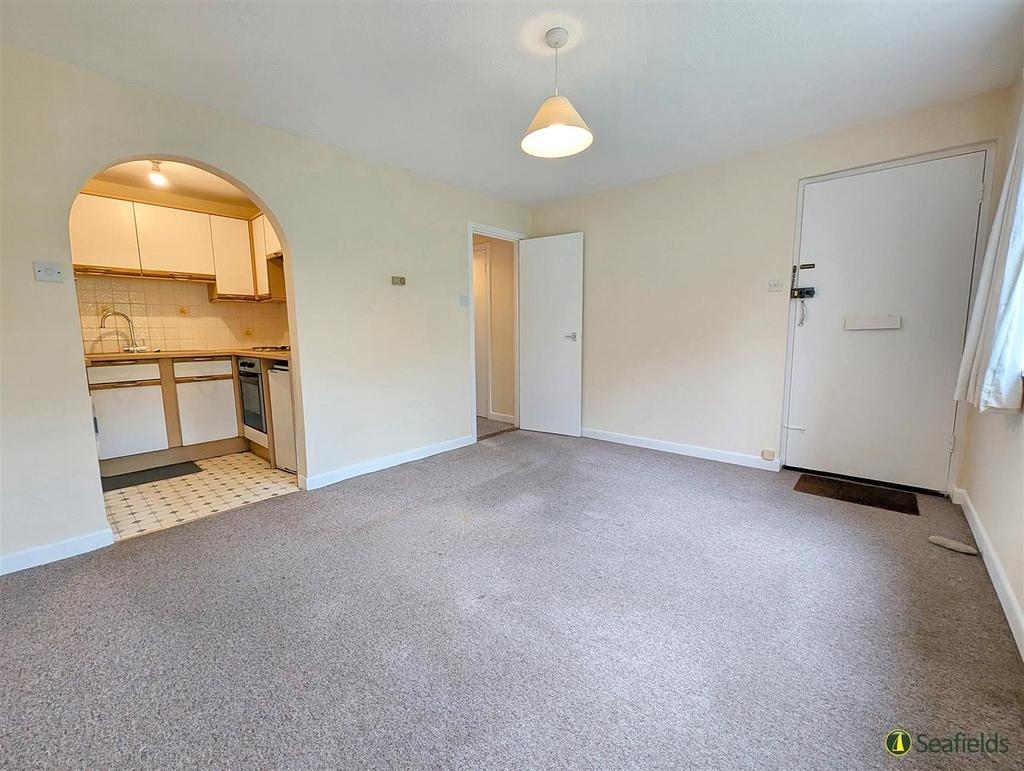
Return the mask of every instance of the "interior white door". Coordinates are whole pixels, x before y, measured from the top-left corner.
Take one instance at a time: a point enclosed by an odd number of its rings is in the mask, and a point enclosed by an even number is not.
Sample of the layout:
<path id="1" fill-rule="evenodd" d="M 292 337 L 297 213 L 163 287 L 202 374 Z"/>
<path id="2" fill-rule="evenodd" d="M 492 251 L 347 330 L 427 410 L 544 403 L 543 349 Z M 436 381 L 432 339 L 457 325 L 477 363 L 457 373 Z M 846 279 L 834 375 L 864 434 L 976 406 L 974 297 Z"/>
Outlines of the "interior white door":
<path id="1" fill-rule="evenodd" d="M 581 434 L 582 387 L 583 255 L 583 232 L 519 241 L 520 399 L 520 425 L 522 429 L 577 436 Z"/>
<path id="2" fill-rule="evenodd" d="M 490 384 L 489 379 L 489 294 L 488 250 L 486 246 L 475 247 L 473 253 L 473 294 L 474 304 L 476 399 L 476 414 L 480 417 L 488 417 L 490 408 L 489 401 Z"/>
<path id="3" fill-rule="evenodd" d="M 786 465 L 941 491 L 946 491 L 955 415 L 953 394 L 963 343 L 980 214 L 986 152 L 977 151 L 805 184 L 798 263 L 815 266 L 799 269 L 799 286 L 814 286 L 815 297 L 796 302 L 787 431 Z"/>

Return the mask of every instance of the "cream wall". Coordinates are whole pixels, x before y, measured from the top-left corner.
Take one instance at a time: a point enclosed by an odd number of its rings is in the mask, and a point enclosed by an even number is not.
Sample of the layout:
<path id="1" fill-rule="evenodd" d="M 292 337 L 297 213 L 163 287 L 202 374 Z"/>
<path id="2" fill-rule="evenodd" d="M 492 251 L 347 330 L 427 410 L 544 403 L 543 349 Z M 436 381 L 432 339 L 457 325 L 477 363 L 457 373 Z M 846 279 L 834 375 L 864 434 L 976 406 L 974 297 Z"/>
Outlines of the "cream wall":
<path id="1" fill-rule="evenodd" d="M 787 293 L 768 293 L 768 279 L 788 281 L 793 255 L 798 181 L 802 178 L 961 145 L 997 139 L 999 156 L 1005 156 L 1006 134 L 1013 109 L 1013 89 L 1009 89 L 753 153 L 725 162 L 598 194 L 537 206 L 533 211 L 533 236 L 579 231 L 585 232 L 583 422 L 585 428 L 729 453 L 756 466 L 761 450 L 779 447 L 789 300 Z"/>
<path id="2" fill-rule="evenodd" d="M 1020 612 L 1024 604 L 1024 422 L 1020 413 L 996 412 L 977 413 L 972 408 L 958 486 L 967 495 L 959 494 L 965 509 L 976 514 L 988 542 L 982 545 L 991 574 L 993 565 L 990 556 L 994 554 L 1006 579 L 1006 585 L 1011 597 L 1002 597 L 1005 608 L 1008 602 L 1015 603 L 1015 610 L 1007 609 L 1007 616 L 1016 615 L 1017 642 L 1024 656 L 1024 615 Z M 993 576 L 998 588 L 999 577 Z"/>
<path id="3" fill-rule="evenodd" d="M 474 246 L 489 246 L 490 272 L 489 282 L 490 298 L 490 365 L 491 395 L 490 411 L 497 419 L 514 418 L 515 414 L 515 300 L 514 247 L 512 242 L 480 235 L 473 235 Z"/>
<path id="4" fill-rule="evenodd" d="M 1024 656 L 1024 534 L 1024 416 L 1021 412 L 991 411 L 980 413 L 969 407 L 966 411 L 967 427 L 960 471 L 955 498 L 961 501 L 976 531 L 979 542 L 984 541 L 985 558 L 1013 627 L 1018 646 Z M 1022 89 L 1018 86 L 1007 115 L 1004 135 L 1009 137 L 1015 129 L 1015 120 L 1021 106 Z"/>
<path id="5" fill-rule="evenodd" d="M 106 529 L 84 372 L 74 281 L 54 284 L 33 282 L 32 260 L 57 260 L 70 269 L 68 215 L 75 193 L 88 178 L 115 161 L 151 155 L 198 160 L 232 176 L 257 204 L 271 213 L 289 251 L 289 326 L 299 369 L 300 417 L 305 425 L 305 474 L 316 485 L 442 442 L 469 440 L 473 433 L 468 309 L 459 302 L 468 291 L 467 222 L 474 221 L 522 232 L 530 230 L 526 209 L 430 181 L 392 167 L 360 161 L 349 154 L 19 49 L 5 48 L 2 53 L 2 262 L 2 370 L 0 374 L 2 478 L 0 554 L 6 555 Z M 408 276 L 406 287 L 391 286 L 392 273 Z"/>

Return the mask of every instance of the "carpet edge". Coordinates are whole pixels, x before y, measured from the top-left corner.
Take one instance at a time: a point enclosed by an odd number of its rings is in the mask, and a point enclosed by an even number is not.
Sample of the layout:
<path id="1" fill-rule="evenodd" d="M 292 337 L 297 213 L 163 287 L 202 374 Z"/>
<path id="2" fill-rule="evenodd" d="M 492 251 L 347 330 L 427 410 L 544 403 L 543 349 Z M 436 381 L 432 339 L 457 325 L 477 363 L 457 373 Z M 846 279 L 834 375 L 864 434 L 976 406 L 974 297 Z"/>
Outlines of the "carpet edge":
<path id="1" fill-rule="evenodd" d="M 1020 656 L 1024 661 L 1024 610 L 1014 592 L 1001 561 L 994 549 L 990 538 L 982 522 L 967 490 L 954 485 L 951 490 L 953 502 L 961 506 L 971 530 L 1009 626 Z"/>

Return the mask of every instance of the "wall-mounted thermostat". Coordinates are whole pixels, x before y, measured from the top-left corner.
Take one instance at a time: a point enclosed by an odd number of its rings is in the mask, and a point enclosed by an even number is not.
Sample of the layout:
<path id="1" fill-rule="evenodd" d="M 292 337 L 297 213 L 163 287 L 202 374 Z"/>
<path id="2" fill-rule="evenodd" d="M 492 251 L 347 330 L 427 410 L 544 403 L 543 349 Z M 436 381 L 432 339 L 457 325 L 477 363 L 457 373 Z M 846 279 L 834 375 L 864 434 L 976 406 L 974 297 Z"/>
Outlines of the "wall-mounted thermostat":
<path id="1" fill-rule="evenodd" d="M 391 285 L 402 286 L 406 285 L 406 276 L 391 276 Z"/>
<path id="2" fill-rule="evenodd" d="M 60 262 L 34 261 L 33 264 L 36 281 L 44 282 L 61 283 L 64 281 L 64 269 Z"/>

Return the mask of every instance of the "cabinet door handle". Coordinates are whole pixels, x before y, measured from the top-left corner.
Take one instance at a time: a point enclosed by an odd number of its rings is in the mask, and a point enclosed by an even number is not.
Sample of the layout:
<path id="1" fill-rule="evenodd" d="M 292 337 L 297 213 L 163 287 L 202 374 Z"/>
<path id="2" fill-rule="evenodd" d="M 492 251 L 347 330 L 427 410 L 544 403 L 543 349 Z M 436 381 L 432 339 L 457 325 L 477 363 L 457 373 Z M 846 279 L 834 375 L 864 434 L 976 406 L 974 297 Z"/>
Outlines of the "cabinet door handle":
<path id="1" fill-rule="evenodd" d="M 180 377 L 176 378 L 176 383 L 202 382 L 206 382 L 222 380 L 233 380 L 233 374 L 218 374 L 216 375 L 205 375 Z"/>

